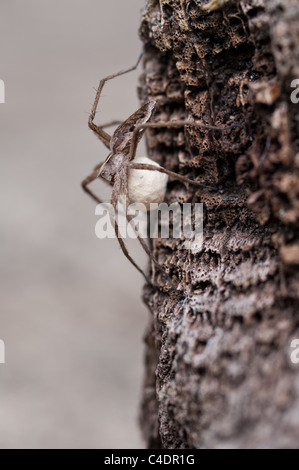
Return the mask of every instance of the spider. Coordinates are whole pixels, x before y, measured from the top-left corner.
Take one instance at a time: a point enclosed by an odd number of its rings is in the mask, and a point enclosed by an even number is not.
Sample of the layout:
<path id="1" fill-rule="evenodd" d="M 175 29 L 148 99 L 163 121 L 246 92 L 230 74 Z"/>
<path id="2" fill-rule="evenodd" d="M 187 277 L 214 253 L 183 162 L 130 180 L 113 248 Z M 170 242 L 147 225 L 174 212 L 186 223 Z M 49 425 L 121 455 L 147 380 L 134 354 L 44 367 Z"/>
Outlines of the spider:
<path id="1" fill-rule="evenodd" d="M 88 121 L 89 128 L 93 131 L 107 148 L 109 153 L 105 161 L 96 166 L 94 170 L 82 183 L 83 190 L 88 194 L 100 205 L 103 201 L 88 188 L 89 183 L 100 177 L 112 187 L 111 203 L 115 211 L 120 197 L 124 198 L 126 217 L 129 224 L 132 218 L 127 213 L 128 204 L 143 202 L 148 209 L 151 202 L 163 202 L 165 194 L 168 177 L 178 180 L 184 183 L 206 188 L 215 189 L 197 181 L 193 180 L 162 167 L 152 160 L 146 157 L 135 157 L 138 144 L 147 128 L 181 128 L 187 125 L 208 130 L 227 130 L 236 127 L 236 125 L 221 128 L 204 124 L 200 122 L 194 122 L 182 120 L 163 122 L 151 122 L 156 105 L 155 101 L 151 100 L 142 105 L 138 110 L 122 123 L 114 121 L 104 125 L 96 125 L 94 121 L 98 105 L 103 88 L 106 82 L 136 69 L 143 55 L 142 53 L 136 64 L 132 67 L 101 79 L 97 89 L 95 98 Z M 152 284 L 145 273 L 136 263 L 130 255 L 121 236 L 118 224 L 114 219 L 114 227 L 117 238 L 124 255 L 143 276 L 148 283 Z M 172 287 L 177 289 L 169 275 L 154 257 L 145 241 L 133 226 L 137 237 L 142 247 L 156 267 L 167 277 Z M 120 124 L 111 136 L 103 129 L 116 124 Z"/>

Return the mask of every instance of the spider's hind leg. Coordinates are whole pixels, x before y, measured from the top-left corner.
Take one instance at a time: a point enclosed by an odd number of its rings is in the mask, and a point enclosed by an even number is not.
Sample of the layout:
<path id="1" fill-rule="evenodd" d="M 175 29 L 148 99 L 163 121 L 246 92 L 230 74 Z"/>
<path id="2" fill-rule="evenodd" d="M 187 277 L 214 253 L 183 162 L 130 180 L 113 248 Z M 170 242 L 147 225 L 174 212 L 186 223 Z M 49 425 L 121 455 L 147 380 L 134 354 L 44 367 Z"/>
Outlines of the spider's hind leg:
<path id="1" fill-rule="evenodd" d="M 115 217 L 113 221 L 116 236 L 120 246 L 125 256 L 130 262 L 143 276 L 147 282 L 147 283 L 151 284 L 151 282 L 141 268 L 138 266 L 130 255 L 121 236 L 117 222 L 116 222 Z M 88 185 L 98 178 L 99 169 L 103 163 L 100 163 L 95 169 L 87 178 L 85 178 L 81 184 L 84 191 L 95 201 L 99 204 L 101 204 L 104 202 L 88 188 Z M 114 208 L 115 211 L 115 205 Z"/>
<path id="2" fill-rule="evenodd" d="M 148 284 L 152 285 L 152 283 L 144 272 L 137 264 L 130 255 L 122 238 L 119 229 L 119 227 L 116 221 L 114 219 L 115 227 L 115 233 L 118 241 L 123 253 L 125 256 L 136 269 L 141 273 Z"/>
<path id="3" fill-rule="evenodd" d="M 131 222 L 134 216 L 130 216 L 126 211 L 126 216 L 128 223 L 130 223 L 141 246 L 155 266 L 166 278 L 174 291 L 177 291 L 177 287 L 173 282 L 170 276 L 165 270 L 165 269 L 155 258 L 144 240 L 140 235 L 135 226 Z"/>

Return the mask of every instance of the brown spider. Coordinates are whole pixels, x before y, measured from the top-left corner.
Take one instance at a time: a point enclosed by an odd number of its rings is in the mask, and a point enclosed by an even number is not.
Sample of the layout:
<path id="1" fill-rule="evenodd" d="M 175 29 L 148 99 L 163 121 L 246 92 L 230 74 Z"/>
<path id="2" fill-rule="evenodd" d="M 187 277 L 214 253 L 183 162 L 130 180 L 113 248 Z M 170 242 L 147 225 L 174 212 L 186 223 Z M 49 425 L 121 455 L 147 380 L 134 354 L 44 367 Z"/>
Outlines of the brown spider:
<path id="1" fill-rule="evenodd" d="M 187 125 L 202 129 L 227 130 L 236 127 L 236 125 L 221 128 L 200 123 L 182 120 L 163 122 L 150 122 L 156 105 L 156 101 L 150 101 L 144 104 L 133 114 L 116 128 L 112 136 L 105 132 L 103 128 L 119 123 L 115 121 L 105 125 L 99 126 L 94 123 L 97 108 L 103 87 L 107 81 L 136 69 L 141 59 L 141 55 L 136 65 L 127 70 L 116 73 L 100 80 L 95 99 L 88 121 L 89 126 L 109 150 L 109 154 L 105 161 L 98 165 L 94 170 L 82 183 L 83 188 L 98 204 L 103 202 L 87 187 L 91 182 L 100 177 L 112 187 L 111 203 L 115 211 L 121 195 L 125 201 L 126 218 L 129 223 L 132 218 L 127 213 L 127 208 L 130 203 L 143 202 L 146 206 L 151 202 L 163 202 L 168 177 L 161 179 L 161 173 L 184 183 L 209 188 L 208 186 L 166 169 L 160 166 L 155 162 L 147 158 L 135 158 L 138 143 L 147 128 L 180 128 Z M 143 275 L 147 282 L 151 283 L 144 272 L 135 262 L 130 255 L 121 236 L 118 224 L 114 219 L 114 226 L 116 235 L 121 248 L 125 256 L 139 272 Z M 153 256 L 144 240 L 134 228 L 137 237 L 141 245 L 156 267 L 166 275 L 171 285 L 175 288 L 174 284 L 164 269 Z M 137 174 L 141 170 L 150 177 L 150 184 L 146 185 L 146 177 L 144 187 L 137 201 L 133 175 L 135 174 L 140 187 L 140 179 Z M 151 172 L 155 172 L 155 178 Z"/>

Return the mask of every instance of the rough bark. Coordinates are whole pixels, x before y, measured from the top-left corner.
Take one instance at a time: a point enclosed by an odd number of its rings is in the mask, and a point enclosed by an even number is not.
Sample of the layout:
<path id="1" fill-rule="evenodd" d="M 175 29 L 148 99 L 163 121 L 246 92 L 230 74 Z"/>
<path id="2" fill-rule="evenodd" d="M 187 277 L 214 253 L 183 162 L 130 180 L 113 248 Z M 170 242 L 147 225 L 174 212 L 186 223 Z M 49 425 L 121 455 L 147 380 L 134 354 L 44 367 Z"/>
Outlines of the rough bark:
<path id="1" fill-rule="evenodd" d="M 299 157 L 298 148 L 299 106 L 290 101 L 291 81 L 299 76 L 299 0 L 220 0 L 218 9 L 211 11 L 201 9 L 209 0 L 148 0 L 140 31 L 145 50 L 145 72 L 141 78 L 140 93 L 141 100 L 155 99 L 158 103 L 156 121 L 189 118 L 220 126 L 240 123 L 242 127 L 224 132 L 210 132 L 189 128 L 182 130 L 153 130 L 146 132 L 150 157 L 168 168 L 218 187 L 217 193 L 206 189 L 199 191 L 174 181 L 169 183 L 166 202 L 203 202 L 205 206 L 204 243 L 200 251 L 195 244 L 186 250 L 183 239 L 157 239 L 152 245 L 154 255 L 180 283 L 177 294 L 163 292 L 147 287 L 143 296 L 153 315 L 146 336 L 146 371 L 140 424 L 149 447 L 178 448 L 252 448 L 299 447 L 299 367 L 290 362 L 290 339 L 299 338 L 298 302 L 299 298 L 299 243 L 298 236 L 299 214 Z M 154 276 L 157 283 L 164 283 L 158 271 Z"/>

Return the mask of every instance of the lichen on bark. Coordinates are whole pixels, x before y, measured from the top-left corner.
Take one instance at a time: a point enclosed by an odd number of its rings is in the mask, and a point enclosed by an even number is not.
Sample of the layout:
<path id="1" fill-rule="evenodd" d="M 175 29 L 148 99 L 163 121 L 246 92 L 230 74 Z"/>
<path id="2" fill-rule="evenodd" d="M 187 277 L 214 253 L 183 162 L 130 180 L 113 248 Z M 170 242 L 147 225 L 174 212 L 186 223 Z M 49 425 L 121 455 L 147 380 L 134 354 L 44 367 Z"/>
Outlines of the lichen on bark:
<path id="1" fill-rule="evenodd" d="M 158 106 L 154 120 L 163 121 L 188 118 L 223 127 L 235 123 L 242 125 L 226 132 L 214 132 L 188 128 L 184 130 L 147 130 L 149 156 L 165 167 L 219 188 L 217 192 L 195 189 L 174 181 L 169 182 L 166 202 L 203 202 L 205 207 L 203 248 L 186 250 L 183 239 L 157 239 L 151 244 L 154 255 L 180 283 L 177 296 L 146 286 L 144 298 L 152 314 L 146 337 L 146 369 L 140 422 L 148 446 L 168 448 L 269 447 L 297 447 L 299 440 L 299 367 L 289 361 L 291 339 L 299 336 L 298 302 L 299 298 L 299 243 L 298 239 L 299 199 L 298 106 L 290 101 L 292 79 L 299 78 L 299 5 L 296 0 L 234 0 L 223 2 L 213 11 L 201 9 L 210 2 L 195 0 L 148 0 L 140 29 L 145 51 L 145 67 L 140 84 L 140 100 L 155 99 Z M 158 271 L 155 275 L 156 283 L 164 283 Z"/>

